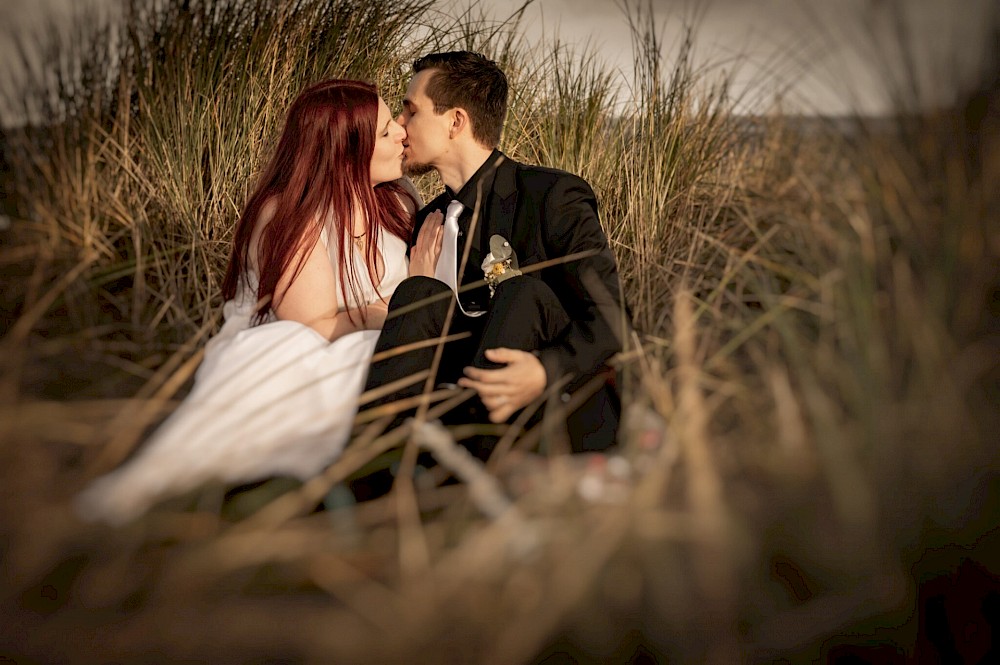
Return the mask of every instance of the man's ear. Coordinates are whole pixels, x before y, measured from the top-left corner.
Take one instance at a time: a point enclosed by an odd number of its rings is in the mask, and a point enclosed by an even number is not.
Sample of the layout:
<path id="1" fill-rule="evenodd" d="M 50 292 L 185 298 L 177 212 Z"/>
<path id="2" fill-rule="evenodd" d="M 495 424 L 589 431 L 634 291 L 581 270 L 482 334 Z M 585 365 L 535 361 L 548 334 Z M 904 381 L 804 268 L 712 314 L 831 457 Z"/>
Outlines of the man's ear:
<path id="1" fill-rule="evenodd" d="M 451 123 L 449 130 L 449 138 L 455 138 L 460 135 L 463 131 L 470 131 L 470 119 L 468 114 L 462 107 L 456 107 L 450 110 L 452 114 Z"/>

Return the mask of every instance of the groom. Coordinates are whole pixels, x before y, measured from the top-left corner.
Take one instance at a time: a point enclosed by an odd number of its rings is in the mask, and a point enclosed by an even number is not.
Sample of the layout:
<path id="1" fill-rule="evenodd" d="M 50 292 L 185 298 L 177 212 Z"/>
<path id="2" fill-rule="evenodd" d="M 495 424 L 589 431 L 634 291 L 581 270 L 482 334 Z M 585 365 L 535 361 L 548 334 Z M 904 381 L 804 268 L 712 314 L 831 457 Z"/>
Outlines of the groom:
<path id="1" fill-rule="evenodd" d="M 446 189 L 418 213 L 412 240 L 435 210 L 445 214 L 443 247 L 435 277 L 409 277 L 395 291 L 375 354 L 440 336 L 448 318 L 448 333 L 466 336 L 445 346 L 434 385 L 455 384 L 477 391 L 470 407 L 443 417 L 449 422 L 506 422 L 547 392 L 567 407 L 566 427 L 572 451 L 603 450 L 615 442 L 621 404 L 613 372 L 604 364 L 622 347 L 623 305 L 616 263 L 598 219 L 596 195 L 583 179 L 562 171 L 514 162 L 497 149 L 506 112 L 508 80 L 495 63 L 476 53 L 461 51 L 427 55 L 417 60 L 398 121 L 407 131 L 403 165 L 411 175 L 437 170 Z M 431 367 L 435 348 L 426 347 L 373 363 L 365 390 L 404 380 Z M 513 250 L 521 274 L 497 283 L 493 294 L 484 282 L 483 260 L 491 255 L 491 238 L 498 235 L 501 241 L 494 249 Z M 419 394 L 425 385 L 422 379 L 395 390 L 379 400 L 379 404 Z M 451 304 L 449 291 L 458 286 L 458 303 Z M 491 450 L 472 447 L 474 453 L 485 458 Z M 406 307 L 429 298 L 433 301 L 424 306 Z M 436 214 L 427 223 L 443 223 Z"/>

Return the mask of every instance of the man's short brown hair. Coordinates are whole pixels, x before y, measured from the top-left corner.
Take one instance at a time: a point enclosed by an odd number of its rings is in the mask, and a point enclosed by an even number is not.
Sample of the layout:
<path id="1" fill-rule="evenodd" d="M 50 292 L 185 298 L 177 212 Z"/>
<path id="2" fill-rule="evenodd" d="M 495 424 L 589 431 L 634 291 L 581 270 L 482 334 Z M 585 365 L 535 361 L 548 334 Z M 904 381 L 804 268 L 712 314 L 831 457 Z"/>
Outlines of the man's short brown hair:
<path id="1" fill-rule="evenodd" d="M 435 113 L 439 114 L 456 107 L 464 108 L 470 116 L 473 137 L 486 148 L 498 147 L 506 114 L 508 89 L 507 78 L 495 62 L 478 53 L 466 51 L 454 51 L 427 55 L 415 61 L 413 67 L 415 73 L 425 70 L 435 70 L 426 87 L 426 94 L 433 103 Z"/>

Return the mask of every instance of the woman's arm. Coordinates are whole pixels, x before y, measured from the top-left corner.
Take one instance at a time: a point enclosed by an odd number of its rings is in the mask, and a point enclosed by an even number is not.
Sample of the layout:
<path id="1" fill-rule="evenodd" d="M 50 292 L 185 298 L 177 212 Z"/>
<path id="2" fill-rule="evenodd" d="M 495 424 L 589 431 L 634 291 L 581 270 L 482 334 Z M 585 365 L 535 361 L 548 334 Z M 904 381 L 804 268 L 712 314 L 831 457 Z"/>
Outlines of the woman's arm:
<path id="1" fill-rule="evenodd" d="M 275 292 L 275 303 L 274 311 L 278 319 L 296 321 L 309 326 L 331 341 L 355 331 L 365 329 L 380 329 L 384 323 L 387 306 L 383 303 L 377 303 L 366 306 L 366 321 L 362 323 L 360 311 L 353 311 L 354 321 L 349 318 L 347 312 L 338 312 L 337 280 L 323 244 L 318 238 L 312 247 L 300 249 L 278 282 Z M 296 276 L 295 271 L 301 260 L 301 268 Z"/>

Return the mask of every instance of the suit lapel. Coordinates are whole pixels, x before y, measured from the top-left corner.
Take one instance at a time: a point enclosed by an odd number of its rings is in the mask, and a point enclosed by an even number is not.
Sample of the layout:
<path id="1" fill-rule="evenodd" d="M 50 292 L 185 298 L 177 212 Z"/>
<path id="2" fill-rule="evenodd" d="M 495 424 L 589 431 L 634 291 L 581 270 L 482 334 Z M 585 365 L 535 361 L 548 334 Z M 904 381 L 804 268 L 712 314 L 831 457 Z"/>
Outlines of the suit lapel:
<path id="1" fill-rule="evenodd" d="M 481 245 L 484 249 L 489 247 L 489 238 L 494 234 L 498 234 L 511 241 L 518 196 L 516 181 L 516 173 L 517 163 L 503 155 L 498 166 L 493 186 L 493 195 L 490 199 L 490 209 L 483 229 L 484 233 L 481 237 Z"/>

